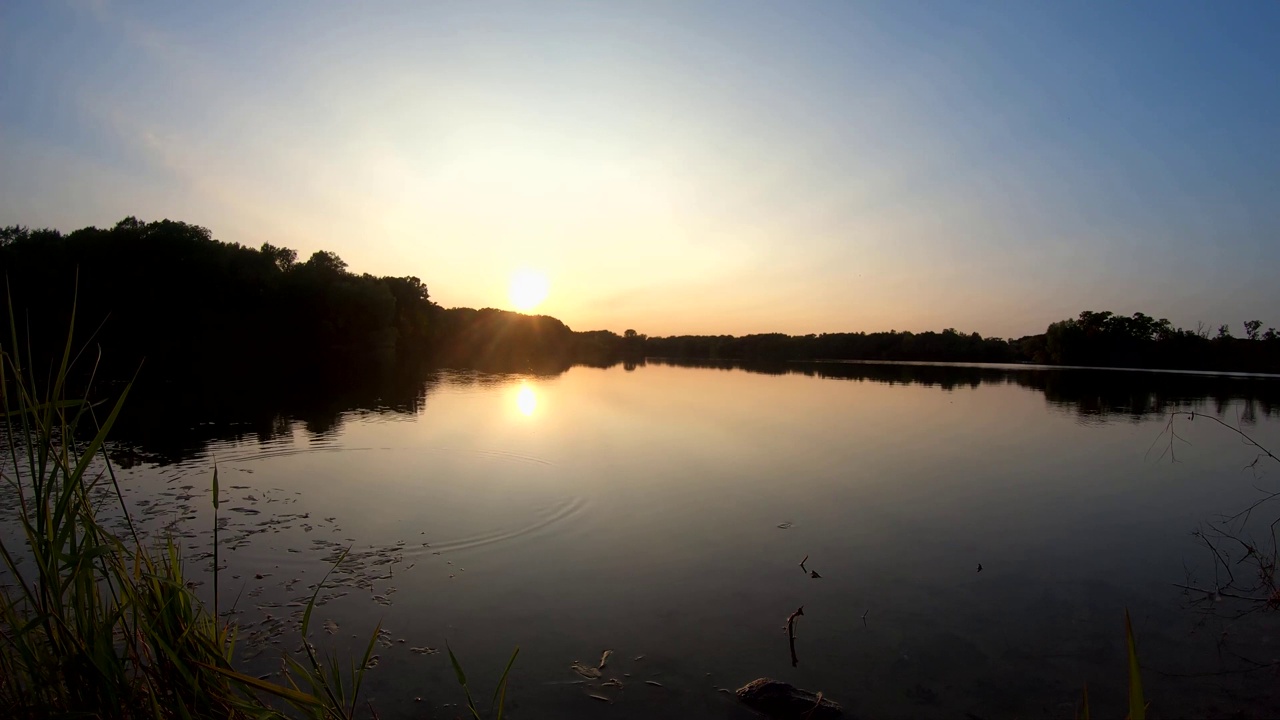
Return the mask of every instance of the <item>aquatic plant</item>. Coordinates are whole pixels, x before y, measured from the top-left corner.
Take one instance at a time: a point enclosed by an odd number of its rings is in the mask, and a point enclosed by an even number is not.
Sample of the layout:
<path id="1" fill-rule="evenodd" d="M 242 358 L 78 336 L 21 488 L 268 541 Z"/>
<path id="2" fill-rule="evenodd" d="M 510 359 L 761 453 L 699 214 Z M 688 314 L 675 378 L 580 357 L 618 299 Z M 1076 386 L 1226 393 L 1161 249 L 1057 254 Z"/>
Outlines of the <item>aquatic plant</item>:
<path id="1" fill-rule="evenodd" d="M 104 445 L 133 385 L 125 385 L 114 403 L 102 404 L 69 390 L 74 377 L 86 378 L 90 388 L 96 367 L 76 368 L 84 353 L 74 353 L 74 315 L 57 367 L 42 386 L 32 370 L 32 353 L 19 353 L 17 325 L 9 302 L 9 343 L 0 342 L 0 406 L 3 410 L 4 457 L 0 459 L 0 493 L 13 497 L 16 541 L 0 536 L 0 718 L 245 718 L 290 717 L 342 720 L 358 717 L 360 689 L 380 627 L 375 628 L 363 657 L 344 671 L 338 657 L 321 658 L 307 637 L 316 600 L 329 575 L 318 584 L 302 615 L 302 659 L 286 656 L 285 686 L 238 671 L 233 665 L 236 626 L 205 606 L 186 577 L 180 547 L 170 538 L 147 545 L 134 527 Z M 511 656 L 494 698 L 497 717 L 501 717 Z M 118 535 L 106 527 L 102 518 L 122 516 L 124 532 Z M 459 665 L 450 654 L 471 711 L 478 718 Z M 215 514 L 219 489 L 216 468 L 212 485 Z M 214 584 L 218 572 L 215 539 Z"/>
<path id="2" fill-rule="evenodd" d="M 126 538 L 118 537 L 99 522 L 99 497 L 105 492 L 123 503 L 113 470 L 102 452 L 108 434 L 132 387 L 127 385 L 101 421 L 97 415 L 103 407 L 69 394 L 68 385 L 75 362 L 72 324 L 57 370 L 42 388 L 19 354 L 16 325 L 10 308 L 10 345 L 0 348 L 0 384 L 7 451 L 0 477 L 16 504 L 16 524 L 21 545 L 0 542 L 1 570 L 7 583 L 0 595 L 0 706 L 12 717 L 46 717 L 50 715 L 196 717 L 234 714 L 241 699 L 236 688 L 200 667 L 229 665 L 234 645 L 234 629 L 206 611 L 186 583 L 180 551 L 171 540 L 156 548 L 145 548 L 130 522 Z"/>
<path id="3" fill-rule="evenodd" d="M 1141 668 L 1138 658 L 1136 644 L 1129 613 L 1126 608 L 1125 615 L 1125 630 L 1127 654 L 1128 694 L 1129 711 L 1126 716 L 1126 720 L 1145 720 L 1148 705 L 1145 701 L 1141 676 Z M 1089 720 L 1091 716 L 1088 688 L 1087 682 L 1083 687 L 1081 704 L 1077 716 L 1077 720 Z"/>
<path id="4" fill-rule="evenodd" d="M 507 684 L 509 674 L 519 653 L 520 648 L 517 646 L 509 660 L 496 686 L 491 703 L 490 713 L 495 720 L 501 720 L 504 714 Z M 458 683 L 461 687 L 466 698 L 468 711 L 475 720 L 482 720 L 482 715 L 476 707 L 469 690 L 465 673 L 460 663 L 446 642 L 447 652 Z"/>

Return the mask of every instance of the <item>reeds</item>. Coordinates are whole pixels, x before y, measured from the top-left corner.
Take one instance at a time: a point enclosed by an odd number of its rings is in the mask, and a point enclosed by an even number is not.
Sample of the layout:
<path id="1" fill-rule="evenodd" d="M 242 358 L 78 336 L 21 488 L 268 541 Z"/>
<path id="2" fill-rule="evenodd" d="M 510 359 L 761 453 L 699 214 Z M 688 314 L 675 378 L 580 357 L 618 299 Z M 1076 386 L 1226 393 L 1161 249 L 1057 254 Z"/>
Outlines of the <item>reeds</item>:
<path id="1" fill-rule="evenodd" d="M 1141 673 L 1141 667 L 1138 656 L 1135 638 L 1129 613 L 1126 608 L 1125 613 L 1125 633 L 1127 657 L 1128 689 L 1129 712 L 1125 715 L 1126 720 L 1145 720 L 1149 704 L 1145 701 Z M 1083 687 L 1081 703 L 1078 707 L 1076 715 L 1077 720 L 1089 720 L 1091 716 L 1087 682 Z"/>
<path id="2" fill-rule="evenodd" d="M 8 495 L 15 499 L 17 543 L 0 541 L 0 572 L 7 584 L 0 596 L 0 708 L 10 717 L 84 716 L 89 717 L 226 717 L 246 698 L 230 683 L 200 666 L 229 667 L 235 631 L 206 610 L 186 583 L 180 549 L 170 540 L 159 547 L 145 548 L 125 515 L 127 537 L 118 537 L 98 520 L 104 496 L 124 506 L 116 479 L 102 447 L 128 395 L 129 385 L 101 419 L 101 407 L 68 392 L 75 361 L 71 331 L 56 369 L 42 388 L 21 357 L 13 314 L 10 309 L 10 343 L 0 346 L 0 396 L 3 406 L 5 455 L 0 475 Z"/>
<path id="3" fill-rule="evenodd" d="M 145 545 L 134 528 L 103 445 L 131 389 L 127 385 L 113 405 L 95 404 L 68 389 L 73 377 L 87 377 L 91 386 L 94 368 L 76 368 L 72 325 L 57 368 L 42 387 L 31 370 L 31 352 L 23 360 L 10 302 L 8 343 L 0 342 L 0 381 L 5 457 L 0 460 L 0 493 L 14 498 L 16 541 L 0 537 L 0 718 L 154 718 L 159 719 L 299 717 L 321 720 L 348 720 L 358 716 L 360 690 L 377 634 L 376 628 L 363 658 L 344 669 L 338 658 L 321 658 L 307 637 L 319 585 L 302 615 L 303 658 L 286 657 L 285 686 L 240 673 L 232 664 L 236 627 L 203 604 L 187 581 L 180 549 L 171 539 Z M 123 516 L 125 531 L 117 535 L 103 525 L 105 499 Z M 499 718 L 506 680 L 505 672 L 496 698 Z M 218 488 L 215 468 L 213 487 L 215 512 Z"/>

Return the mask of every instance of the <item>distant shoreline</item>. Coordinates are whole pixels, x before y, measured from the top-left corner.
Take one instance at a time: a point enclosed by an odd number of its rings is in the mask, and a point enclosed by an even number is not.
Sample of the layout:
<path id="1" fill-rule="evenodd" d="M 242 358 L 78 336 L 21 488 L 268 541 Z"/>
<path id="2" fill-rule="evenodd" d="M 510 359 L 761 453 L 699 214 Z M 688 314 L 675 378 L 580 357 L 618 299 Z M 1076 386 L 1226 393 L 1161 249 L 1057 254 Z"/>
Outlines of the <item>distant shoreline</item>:
<path id="1" fill-rule="evenodd" d="M 1080 370 L 1137 372 L 1205 376 L 1213 376 L 1280 380 L 1280 373 L 1257 373 L 1230 371 L 1132 367 L 1077 365 L 1057 365 L 1031 362 L 1011 363 L 960 362 L 940 361 L 864 360 L 822 359 L 824 360 L 803 360 L 790 362 L 812 362 L 817 363 L 899 365 L 953 367 L 969 367 L 1014 370 Z"/>

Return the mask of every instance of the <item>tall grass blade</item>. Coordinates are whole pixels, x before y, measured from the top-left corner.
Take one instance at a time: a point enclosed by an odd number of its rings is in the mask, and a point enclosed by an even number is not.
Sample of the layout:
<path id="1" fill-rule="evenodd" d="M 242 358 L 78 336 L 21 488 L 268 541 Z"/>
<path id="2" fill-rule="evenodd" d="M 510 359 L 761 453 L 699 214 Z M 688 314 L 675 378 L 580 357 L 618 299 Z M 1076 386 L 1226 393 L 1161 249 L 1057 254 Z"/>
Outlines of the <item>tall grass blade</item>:
<path id="1" fill-rule="evenodd" d="M 378 638 L 381 631 L 381 621 L 375 627 L 371 634 L 369 642 L 357 668 L 353 672 L 351 707 L 353 712 L 356 704 L 363 681 L 364 676 L 368 669 L 370 660 Z"/>
<path id="2" fill-rule="evenodd" d="M 452 651 L 446 640 L 446 647 L 449 658 L 457 680 L 459 684 L 462 688 L 467 702 L 467 708 L 475 720 L 482 720 L 481 716 L 476 708 L 468 688 L 466 676 L 461 665 Z"/>
<path id="3" fill-rule="evenodd" d="M 447 641 L 446 642 L 446 647 L 448 655 L 458 683 L 461 686 L 465 688 L 467 685 L 467 680 L 464 671 L 456 657 L 452 651 Z"/>
<path id="4" fill-rule="evenodd" d="M 491 714 L 496 712 L 495 719 L 499 720 L 503 717 L 505 706 L 505 699 L 508 677 L 521 648 L 517 645 L 503 672 L 495 689 L 494 697 L 491 703 Z"/>
<path id="5" fill-rule="evenodd" d="M 322 707 L 324 703 L 317 697 L 247 675 L 231 669 L 198 663 L 203 667 L 218 674 L 225 676 L 245 685 L 270 694 L 275 695 L 299 705 L 315 707 Z"/>
<path id="6" fill-rule="evenodd" d="M 1145 720 L 1146 704 L 1144 700 L 1140 669 L 1134 636 L 1128 609 L 1125 613 L 1125 625 L 1128 662 L 1129 686 L 1129 720 Z"/>
<path id="7" fill-rule="evenodd" d="M 219 524 L 218 510 L 219 506 L 219 494 L 218 469 L 215 461 L 213 472 L 212 483 L 212 503 L 214 511 L 213 544 L 213 593 L 214 615 L 215 619 L 221 617 L 219 610 L 219 591 L 218 587 L 219 569 L 219 544 L 218 540 Z"/>
<path id="8" fill-rule="evenodd" d="M 350 546 L 341 553 L 322 579 L 317 585 L 304 610 L 301 622 L 301 632 L 304 637 L 307 635 L 311 616 L 320 592 L 330 576 L 344 560 L 347 556 L 351 549 Z"/>

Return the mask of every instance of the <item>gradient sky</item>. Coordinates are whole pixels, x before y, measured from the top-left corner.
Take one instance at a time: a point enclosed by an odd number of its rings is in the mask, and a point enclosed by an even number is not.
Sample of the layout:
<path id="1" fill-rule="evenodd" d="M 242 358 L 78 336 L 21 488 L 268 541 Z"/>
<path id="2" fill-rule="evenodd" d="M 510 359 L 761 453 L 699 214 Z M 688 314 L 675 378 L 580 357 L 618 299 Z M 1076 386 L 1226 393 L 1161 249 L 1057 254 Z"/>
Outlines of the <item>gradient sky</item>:
<path id="1" fill-rule="evenodd" d="M 60 228 L 110 225 L 126 215 L 197 222 L 221 240 L 336 251 L 357 272 L 420 276 L 443 306 L 508 306 L 507 280 L 522 267 L 546 272 L 552 292 L 540 309 L 579 330 L 633 328 L 649 334 L 942 329 L 1019 337 L 1085 309 L 1147 312 L 1187 326 L 1258 319 L 1280 326 L 1280 2 L 604 2 L 270 2 L 8 2 L 0 6 L 0 223 Z"/>

